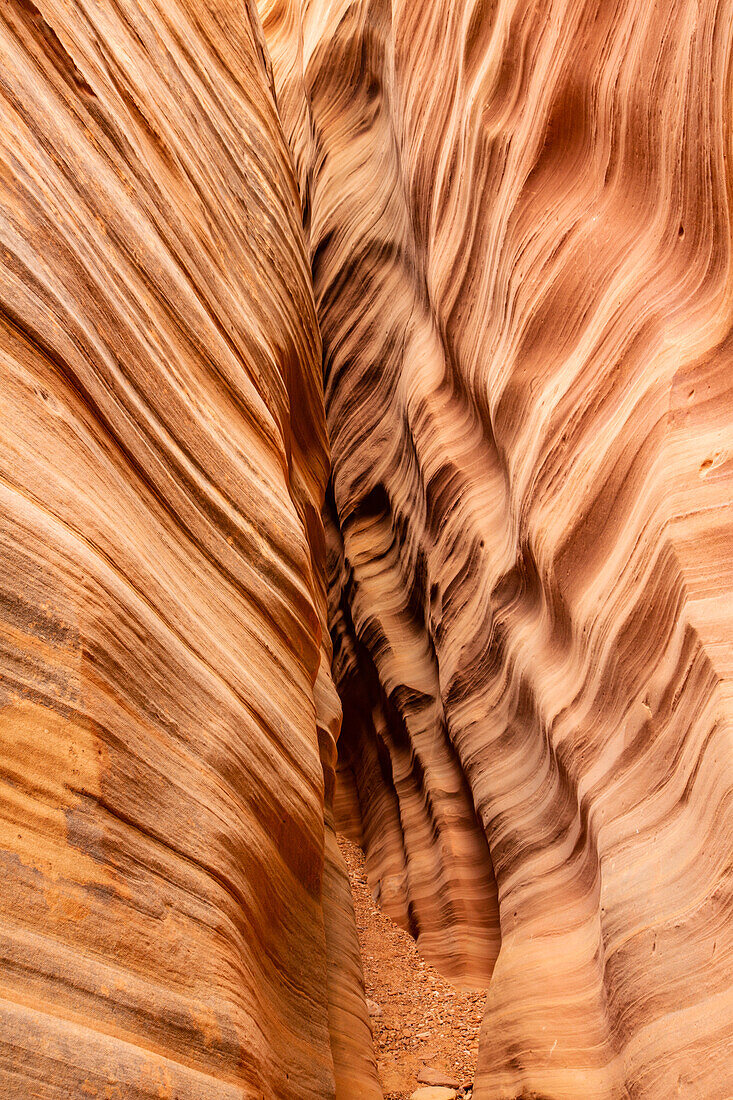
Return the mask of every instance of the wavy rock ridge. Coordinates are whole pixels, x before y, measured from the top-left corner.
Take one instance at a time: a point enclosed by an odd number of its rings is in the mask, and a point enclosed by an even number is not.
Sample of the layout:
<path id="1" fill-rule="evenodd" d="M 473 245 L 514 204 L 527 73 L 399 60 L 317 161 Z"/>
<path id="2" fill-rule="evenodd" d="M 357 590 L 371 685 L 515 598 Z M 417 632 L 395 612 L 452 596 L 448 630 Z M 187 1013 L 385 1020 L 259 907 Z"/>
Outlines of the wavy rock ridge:
<path id="1" fill-rule="evenodd" d="M 321 379 L 321 351 L 295 181 L 275 106 L 258 19 L 244 4 L 142 1 L 111 4 L 15 0 L 0 11 L 1 516 L 0 849 L 3 882 L 0 916 L 0 1092 L 6 1098 L 148 1097 L 211 1098 L 333 1097 L 337 1089 L 378 1096 L 348 890 L 329 819 L 339 707 L 329 676 L 321 508 L 328 468 Z"/>
<path id="2" fill-rule="evenodd" d="M 0 9 L 0 499 L 0 858 L 0 1092 L 14 1098 L 378 1098 L 348 885 L 334 839 L 334 817 L 365 845 L 370 876 L 383 908 L 416 935 L 421 950 L 457 983 L 489 988 L 475 1098 L 728 1097 L 733 1091 L 731 856 L 733 541 L 730 536 L 733 376 L 732 0 L 545 0 L 260 0 L 260 12 L 228 0 L 13 0 Z"/>
<path id="3" fill-rule="evenodd" d="M 303 196 L 325 366 L 325 398 L 334 464 L 328 541 L 334 670 L 344 709 L 337 804 L 340 823 L 365 845 L 372 885 L 385 909 L 414 932 L 425 955 L 458 981 L 490 986 L 475 1097 L 728 1097 L 733 1090 L 731 718 L 733 540 L 731 536 L 733 361 L 731 72 L 733 9 L 730 3 L 437 0 L 261 0 L 261 15 L 273 62 L 278 101 Z"/>

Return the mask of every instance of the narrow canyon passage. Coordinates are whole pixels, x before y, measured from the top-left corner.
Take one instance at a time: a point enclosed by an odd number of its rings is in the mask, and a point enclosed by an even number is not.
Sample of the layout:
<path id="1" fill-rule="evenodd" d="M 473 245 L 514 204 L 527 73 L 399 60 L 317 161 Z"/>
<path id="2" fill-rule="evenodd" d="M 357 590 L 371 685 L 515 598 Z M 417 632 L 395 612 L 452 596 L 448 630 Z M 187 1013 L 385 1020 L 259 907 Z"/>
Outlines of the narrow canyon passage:
<path id="1" fill-rule="evenodd" d="M 475 1078 L 475 1099 L 666 1100 L 672 1096 L 725 1100 L 733 1094 L 733 429 L 733 3 L 729 0 L 509 0 L 502 4 L 469 0 L 259 0 L 280 113 L 298 181 L 323 350 L 325 407 L 332 467 L 325 517 L 332 674 L 342 702 L 336 823 L 363 844 L 371 887 L 383 911 L 415 934 L 422 957 L 443 973 L 488 990 Z"/>
<path id="2" fill-rule="evenodd" d="M 15 1100 L 377 1100 L 409 1097 L 425 1067 L 472 1087 L 472 1100 L 731 1100 L 733 1082 L 733 0 L 6 0 L 0 6 L 0 1099 Z"/>
<path id="3" fill-rule="evenodd" d="M 421 1084 L 440 1082 L 456 1089 L 458 1096 L 471 1097 L 475 1073 L 479 1031 L 486 994 L 479 992 L 460 992 L 423 959 L 409 933 L 396 926 L 375 904 L 367 882 L 363 853 L 357 845 L 343 835 L 338 835 L 339 846 L 345 859 L 354 900 L 356 923 L 364 971 L 365 991 L 370 1012 L 378 1074 L 386 1100 L 407 1100 Z"/>

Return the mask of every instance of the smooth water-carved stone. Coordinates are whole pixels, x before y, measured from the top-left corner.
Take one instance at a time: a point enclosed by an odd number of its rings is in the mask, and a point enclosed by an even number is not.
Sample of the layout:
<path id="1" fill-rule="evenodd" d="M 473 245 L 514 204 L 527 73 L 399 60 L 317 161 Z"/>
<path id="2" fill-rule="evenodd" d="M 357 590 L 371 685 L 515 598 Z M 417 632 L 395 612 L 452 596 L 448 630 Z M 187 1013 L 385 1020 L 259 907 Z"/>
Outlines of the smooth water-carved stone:
<path id="1" fill-rule="evenodd" d="M 257 16 L 244 3 L 69 3 L 17 0 L 0 13 L 0 709 L 0 1094 L 13 1100 L 108 1096 L 220 1100 L 340 1096 L 378 1096 L 348 886 L 330 820 L 339 706 L 330 683 L 320 511 L 328 468 L 321 381 L 321 349 L 295 183 L 274 100 Z"/>
<path id="2" fill-rule="evenodd" d="M 731 537 L 733 298 L 730 83 L 731 11 L 715 3 L 508 3 L 261 0 L 278 97 L 307 209 L 316 302 L 324 344 L 326 408 L 333 458 L 329 543 L 334 670 L 344 709 L 337 805 L 340 827 L 365 844 L 371 887 L 384 909 L 414 933 L 426 957 L 458 981 L 490 986 L 475 1091 L 476 1100 L 517 1097 L 727 1097 L 733 1090 L 732 756 L 733 544 Z"/>

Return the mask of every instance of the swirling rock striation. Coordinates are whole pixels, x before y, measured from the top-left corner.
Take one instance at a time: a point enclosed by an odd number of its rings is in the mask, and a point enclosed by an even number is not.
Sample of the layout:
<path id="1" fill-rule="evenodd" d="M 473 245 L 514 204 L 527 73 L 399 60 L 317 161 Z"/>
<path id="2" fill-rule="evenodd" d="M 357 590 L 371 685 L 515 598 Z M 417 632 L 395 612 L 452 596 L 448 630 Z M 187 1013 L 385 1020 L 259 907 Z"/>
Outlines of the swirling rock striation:
<path id="1" fill-rule="evenodd" d="M 476 0 L 260 0 L 277 94 L 301 189 L 324 352 L 326 409 L 334 466 L 327 525 L 334 670 L 344 709 L 337 807 L 342 824 L 365 845 L 372 885 L 385 909 L 414 932 L 425 955 L 458 981 L 490 986 L 475 1097 L 727 1097 L 733 1092 L 732 693 L 733 250 L 732 7 L 730 1 Z"/>
<path id="2" fill-rule="evenodd" d="M 6 1098 L 157 1097 L 198 1100 L 378 1096 L 349 896 L 330 818 L 339 705 L 330 680 L 321 506 L 329 466 L 321 381 L 321 349 L 295 179 L 275 104 L 259 20 L 248 5 L 219 0 L 140 0 L 98 4 L 80 0 L 14 0 L 0 9 L 0 560 L 0 859 L 0 1092 Z"/>
<path id="3" fill-rule="evenodd" d="M 13 0 L 0 10 L 1 519 L 0 1080 L 7 1097 L 378 1098 L 350 899 L 334 835 L 334 816 L 363 843 L 378 900 L 455 982 L 489 987 L 475 1097 L 716 1097 L 733 1093 L 732 751 L 733 180 L 731 0 L 544 0 L 259 0 L 262 23 L 247 3 L 180 0 Z M 328 469 L 320 352 L 334 471 L 323 526 L 320 515 Z M 340 707 L 328 671 L 332 658 L 345 716 L 336 759 Z"/>

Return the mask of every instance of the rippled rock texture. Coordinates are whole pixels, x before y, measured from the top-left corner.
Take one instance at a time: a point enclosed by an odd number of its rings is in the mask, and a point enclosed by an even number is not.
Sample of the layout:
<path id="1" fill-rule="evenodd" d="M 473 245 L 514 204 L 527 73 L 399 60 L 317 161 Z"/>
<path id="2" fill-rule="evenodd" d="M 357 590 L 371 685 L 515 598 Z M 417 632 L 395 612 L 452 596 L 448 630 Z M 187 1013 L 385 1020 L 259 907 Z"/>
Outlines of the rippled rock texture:
<path id="1" fill-rule="evenodd" d="M 321 351 L 297 191 L 271 88 L 259 21 L 246 3 L 58 0 L 13 0 L 0 10 L 0 585 L 0 859 L 0 1092 L 7 1100 L 313 1098 L 377 1094 L 348 887 L 324 802 L 332 793 L 339 706 L 329 675 L 321 509 L 328 468 L 321 379 Z"/>
<path id="2" fill-rule="evenodd" d="M 333 486 L 328 532 L 334 669 L 344 708 L 337 807 L 343 827 L 365 844 L 372 885 L 385 909 L 415 933 L 426 956 L 458 981 L 489 987 L 475 1098 L 727 1097 L 733 1093 L 732 716 L 733 539 L 731 529 L 733 367 L 731 202 L 733 5 L 727 0 L 542 0 L 332 0 L 260 0 L 279 102 L 303 198 L 324 351 L 326 408 L 333 455 Z"/>
<path id="3" fill-rule="evenodd" d="M 728 1098 L 733 1092 L 732 718 L 733 94 L 732 0 L 260 0 L 260 11 L 234 0 L 7 0 L 0 11 L 0 636 L 0 1014 L 0 1092 L 13 1100 L 94 1097 L 193 1100 L 371 1100 L 378 1097 L 350 897 L 333 831 L 334 817 L 365 845 L 372 884 L 385 911 L 414 933 L 425 956 L 460 984 L 489 988 L 475 1098 Z M 320 520 L 328 469 L 327 421 L 333 454 L 332 486 Z"/>

